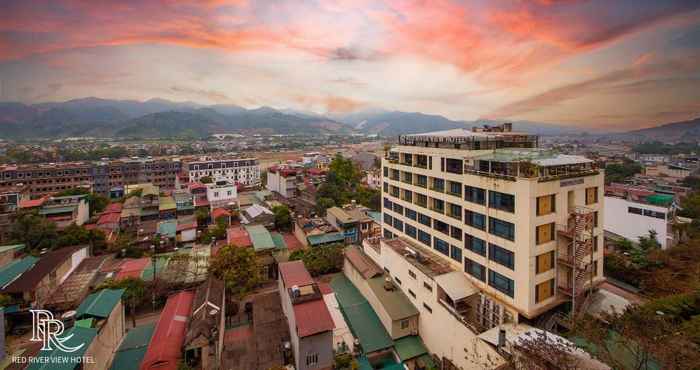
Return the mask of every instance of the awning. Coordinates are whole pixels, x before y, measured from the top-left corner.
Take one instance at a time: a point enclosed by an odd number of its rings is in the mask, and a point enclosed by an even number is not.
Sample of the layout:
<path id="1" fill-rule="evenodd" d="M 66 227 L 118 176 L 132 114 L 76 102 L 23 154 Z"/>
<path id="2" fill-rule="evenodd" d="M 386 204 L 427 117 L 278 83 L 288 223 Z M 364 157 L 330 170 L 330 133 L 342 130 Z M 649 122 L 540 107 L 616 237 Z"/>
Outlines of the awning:
<path id="1" fill-rule="evenodd" d="M 462 271 L 453 271 L 448 273 L 436 276 L 435 280 L 438 284 L 453 301 L 457 301 L 468 297 L 478 292 L 479 291 L 466 277 Z"/>

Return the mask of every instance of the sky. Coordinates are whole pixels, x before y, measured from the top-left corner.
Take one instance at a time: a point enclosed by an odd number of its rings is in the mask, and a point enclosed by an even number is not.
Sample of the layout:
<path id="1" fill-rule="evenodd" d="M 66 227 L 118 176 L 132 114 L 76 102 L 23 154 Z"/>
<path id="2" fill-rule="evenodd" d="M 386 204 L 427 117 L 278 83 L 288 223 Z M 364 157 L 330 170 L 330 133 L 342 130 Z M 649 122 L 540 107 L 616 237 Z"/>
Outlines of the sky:
<path id="1" fill-rule="evenodd" d="M 440 114 L 452 119 L 529 120 L 611 130 L 631 129 L 700 117 L 700 0 L 318 0 L 159 0 L 155 1 L 61 0 L 4 0 L 0 2 L 0 100 L 32 103 L 90 97 L 145 100 L 155 98 L 211 104 L 234 104 L 249 108 L 264 106 L 336 114 L 378 109 Z"/>

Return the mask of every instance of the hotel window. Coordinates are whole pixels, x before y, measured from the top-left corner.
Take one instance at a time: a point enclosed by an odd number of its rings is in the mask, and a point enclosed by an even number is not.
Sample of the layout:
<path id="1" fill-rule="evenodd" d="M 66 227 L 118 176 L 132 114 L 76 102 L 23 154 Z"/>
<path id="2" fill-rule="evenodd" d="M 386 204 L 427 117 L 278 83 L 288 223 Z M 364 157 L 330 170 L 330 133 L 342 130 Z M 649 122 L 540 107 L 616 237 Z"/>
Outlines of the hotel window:
<path id="1" fill-rule="evenodd" d="M 396 169 L 393 169 L 392 168 L 390 177 L 392 180 L 399 181 L 400 177 L 400 171 Z"/>
<path id="2" fill-rule="evenodd" d="M 411 278 L 416 279 L 416 275 L 412 270 L 408 270 L 408 274 Z"/>
<path id="3" fill-rule="evenodd" d="M 450 226 L 450 236 L 453 238 L 461 241 L 462 239 L 462 230 L 459 228 L 452 226 Z"/>
<path id="4" fill-rule="evenodd" d="M 416 294 L 410 289 L 408 289 L 409 295 L 415 299 L 416 298 Z"/>
<path id="5" fill-rule="evenodd" d="M 426 226 L 431 227 L 432 227 L 432 225 L 431 218 L 423 214 L 418 213 L 418 222 Z"/>
<path id="6" fill-rule="evenodd" d="M 383 185 L 383 190 L 386 194 L 388 191 L 388 185 L 389 187 L 388 183 L 384 182 Z"/>
<path id="7" fill-rule="evenodd" d="M 484 215 L 479 213 L 468 210 L 465 210 L 465 217 L 464 222 L 468 225 L 476 228 L 482 230 L 484 230 L 486 226 L 485 217 Z"/>
<path id="8" fill-rule="evenodd" d="M 485 190 L 480 188 L 469 186 L 464 186 L 464 199 L 467 201 L 478 204 L 483 205 L 485 204 Z"/>
<path id="9" fill-rule="evenodd" d="M 434 225 L 434 229 L 446 235 L 449 235 L 450 233 L 448 224 L 436 219 L 435 219 L 433 223 Z"/>
<path id="10" fill-rule="evenodd" d="M 486 256 L 486 244 L 484 240 L 478 238 L 471 235 L 465 233 L 465 249 L 469 250 L 473 252 L 482 256 Z"/>
<path id="11" fill-rule="evenodd" d="M 489 285 L 501 292 L 511 297 L 514 297 L 514 281 L 511 279 L 492 270 L 489 270 Z"/>
<path id="12" fill-rule="evenodd" d="M 384 223 L 390 225 L 392 225 L 393 221 L 393 217 L 387 213 L 384 213 Z"/>
<path id="13" fill-rule="evenodd" d="M 398 214 L 403 215 L 403 207 L 397 203 L 394 203 L 393 206 L 393 210 Z"/>
<path id="14" fill-rule="evenodd" d="M 394 277 L 394 280 L 399 284 L 397 285 L 402 285 L 402 281 L 397 277 Z"/>
<path id="15" fill-rule="evenodd" d="M 554 268 L 554 251 L 553 251 L 538 255 L 536 259 L 536 273 L 539 274 L 550 270 Z"/>
<path id="16" fill-rule="evenodd" d="M 445 209 L 445 205 L 443 200 L 439 199 L 432 198 L 432 210 L 436 212 L 438 212 L 444 214 Z"/>
<path id="17" fill-rule="evenodd" d="M 405 225 L 405 233 L 410 237 L 414 239 L 416 239 L 417 235 L 417 229 L 413 226 L 407 223 Z"/>
<path id="18" fill-rule="evenodd" d="M 423 287 L 427 290 L 432 292 L 433 290 L 432 286 L 425 282 L 423 283 Z"/>
<path id="19" fill-rule="evenodd" d="M 401 198 L 405 201 L 413 203 L 412 202 L 412 198 L 413 200 L 412 193 L 410 190 L 403 190 L 403 198 Z"/>
<path id="20" fill-rule="evenodd" d="M 462 184 L 458 182 L 449 181 L 448 195 L 449 194 L 450 194 L 461 198 L 462 194 Z"/>
<path id="21" fill-rule="evenodd" d="M 536 303 L 539 303 L 553 296 L 554 294 L 554 278 L 544 282 L 536 285 L 535 298 Z"/>
<path id="22" fill-rule="evenodd" d="M 450 247 L 450 257 L 454 260 L 458 262 L 461 262 L 462 260 L 462 249 L 459 248 L 459 247 L 452 245 Z"/>
<path id="23" fill-rule="evenodd" d="M 399 188 L 395 186 L 391 186 L 390 188 L 390 192 L 393 197 L 398 198 L 399 198 L 400 192 L 400 188 Z"/>
<path id="24" fill-rule="evenodd" d="M 514 239 L 514 229 L 516 227 L 512 223 L 495 218 L 491 217 L 489 219 L 489 233 L 513 241 Z"/>
<path id="25" fill-rule="evenodd" d="M 427 196 L 419 193 L 416 193 L 416 199 L 415 204 L 416 204 L 422 207 L 427 207 Z"/>
<path id="26" fill-rule="evenodd" d="M 405 216 L 410 219 L 416 221 L 417 219 L 417 212 L 411 209 L 407 208 L 405 208 Z"/>
<path id="27" fill-rule="evenodd" d="M 489 260 L 496 262 L 502 265 L 511 269 L 514 269 L 514 253 L 501 247 L 490 243 L 489 246 Z"/>
<path id="28" fill-rule="evenodd" d="M 433 238 L 434 240 L 434 249 L 446 256 L 449 256 L 450 252 L 449 244 L 446 242 L 438 238 Z"/>
<path id="29" fill-rule="evenodd" d="M 555 200 L 556 199 L 554 194 L 551 195 L 541 196 L 537 198 L 537 216 L 547 215 L 556 211 Z"/>
<path id="30" fill-rule="evenodd" d="M 458 174 L 463 174 L 463 168 L 464 170 L 463 161 L 461 160 L 449 158 L 446 158 L 445 161 L 445 171 L 449 173 Z"/>
<path id="31" fill-rule="evenodd" d="M 432 313 L 432 309 L 427 304 L 423 303 L 423 307 L 430 313 Z"/>
<path id="32" fill-rule="evenodd" d="M 450 203 L 448 203 L 448 216 L 449 216 L 460 221 L 462 220 L 462 207 L 458 205 Z"/>
<path id="33" fill-rule="evenodd" d="M 594 227 L 598 227 L 599 225 L 599 221 L 598 217 L 599 217 L 598 211 L 595 211 L 593 214 L 593 225 Z"/>
<path id="34" fill-rule="evenodd" d="M 403 223 L 400 219 L 396 218 L 394 218 L 393 223 L 394 228 L 400 231 L 401 232 L 403 232 Z"/>
<path id="35" fill-rule="evenodd" d="M 465 272 L 481 281 L 486 281 L 486 270 L 484 266 L 478 263 L 467 258 L 465 258 L 465 264 L 464 266 Z"/>
<path id="36" fill-rule="evenodd" d="M 514 212 L 515 202 L 515 197 L 512 195 L 499 192 L 495 191 L 489 191 L 489 207 L 510 212 Z"/>
<path id="37" fill-rule="evenodd" d="M 416 186 L 425 187 L 423 188 L 427 187 L 427 176 L 423 175 L 417 175 L 416 178 Z"/>
<path id="38" fill-rule="evenodd" d="M 421 230 L 418 230 L 418 240 L 422 243 L 427 246 L 430 246 L 431 244 L 431 235 Z"/>
<path id="39" fill-rule="evenodd" d="M 432 179 L 432 183 L 431 190 L 440 192 L 444 192 L 445 188 L 445 181 L 444 179 L 436 178 L 430 178 Z"/>
<path id="40" fill-rule="evenodd" d="M 594 204 L 598 202 L 598 187 L 590 187 L 585 189 L 586 197 L 586 205 Z"/>
<path id="41" fill-rule="evenodd" d="M 536 243 L 537 245 L 549 242 L 554 240 L 555 230 L 555 224 L 553 223 L 546 224 L 540 225 L 536 227 Z"/>

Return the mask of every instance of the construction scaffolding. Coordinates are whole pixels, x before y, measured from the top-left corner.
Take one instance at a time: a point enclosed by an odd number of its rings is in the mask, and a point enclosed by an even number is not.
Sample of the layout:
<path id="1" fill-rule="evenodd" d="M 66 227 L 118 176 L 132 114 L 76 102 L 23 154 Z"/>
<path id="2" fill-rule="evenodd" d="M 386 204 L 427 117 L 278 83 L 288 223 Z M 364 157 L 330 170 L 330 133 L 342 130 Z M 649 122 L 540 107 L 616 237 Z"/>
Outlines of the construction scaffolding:
<path id="1" fill-rule="evenodd" d="M 586 299 L 586 292 L 593 287 L 594 272 L 593 267 L 594 260 L 593 256 L 595 239 L 594 234 L 595 213 L 591 208 L 576 206 L 570 211 L 567 224 L 559 226 L 558 234 L 562 237 L 558 245 L 557 258 L 559 268 L 557 290 L 571 299 L 571 311 L 570 320 L 574 320 L 581 312 L 585 311 Z"/>

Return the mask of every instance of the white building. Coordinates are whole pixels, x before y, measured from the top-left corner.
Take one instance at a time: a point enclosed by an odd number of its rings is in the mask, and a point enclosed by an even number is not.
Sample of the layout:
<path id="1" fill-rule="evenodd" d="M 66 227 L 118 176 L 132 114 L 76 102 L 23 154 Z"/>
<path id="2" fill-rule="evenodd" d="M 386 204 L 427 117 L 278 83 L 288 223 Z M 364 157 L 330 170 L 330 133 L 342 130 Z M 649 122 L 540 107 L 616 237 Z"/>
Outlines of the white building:
<path id="1" fill-rule="evenodd" d="M 399 238 L 432 250 L 444 263 L 463 273 L 447 276 L 442 289 L 450 299 L 442 299 L 448 303 L 471 298 L 477 330 L 487 330 L 503 322 L 518 322 L 521 317 L 532 319 L 565 302 L 573 302 L 573 308 L 580 307 L 589 287 L 603 281 L 603 231 L 602 227 L 603 175 L 591 160 L 579 156 L 561 155 L 537 148 L 538 136 L 512 132 L 509 123 L 499 127 L 469 130 L 464 129 L 400 136 L 399 145 L 390 149 L 382 164 L 383 236 L 386 241 Z M 435 346 L 441 339 L 430 340 L 429 327 L 443 327 L 441 320 L 432 320 L 427 324 L 421 323 L 419 331 L 431 352 L 445 352 L 446 347 Z M 450 362 L 461 362 L 464 356 L 463 348 L 455 348 L 444 355 Z M 405 269 L 392 267 L 397 258 L 390 258 L 379 264 L 394 273 L 407 273 Z M 419 301 L 417 308 L 435 312 L 435 305 Z M 433 301 L 440 297 L 434 284 L 431 292 Z M 421 321 L 431 319 L 421 311 Z M 449 333 L 452 327 L 446 325 L 441 331 Z M 464 308 L 456 306 L 458 312 Z"/>
<path id="2" fill-rule="evenodd" d="M 673 206 L 661 206 L 644 203 L 613 196 L 605 196 L 604 225 L 605 230 L 621 236 L 634 242 L 637 242 L 641 236 L 648 237 L 652 229 L 657 235 L 657 240 L 664 249 L 675 244 L 675 240 L 674 233 L 671 226 L 675 213 Z"/>
<path id="3" fill-rule="evenodd" d="M 303 169 L 297 166 L 283 165 L 270 167 L 267 171 L 267 179 L 266 188 L 271 191 L 279 194 L 286 198 L 292 198 L 297 196 L 297 186 L 301 181 L 300 175 L 302 174 Z"/>
<path id="4" fill-rule="evenodd" d="M 215 179 L 212 183 L 206 184 L 207 190 L 207 200 L 209 201 L 211 209 L 221 208 L 235 205 L 237 198 L 237 187 L 235 183 L 223 177 L 220 177 Z"/>
<path id="5" fill-rule="evenodd" d="M 253 158 L 223 158 L 201 157 L 197 159 L 185 161 L 182 166 L 183 175 L 190 182 L 194 182 L 198 181 L 203 177 L 219 178 L 223 177 L 237 184 L 248 186 L 255 186 L 260 185 L 260 167 L 257 159 Z"/>

